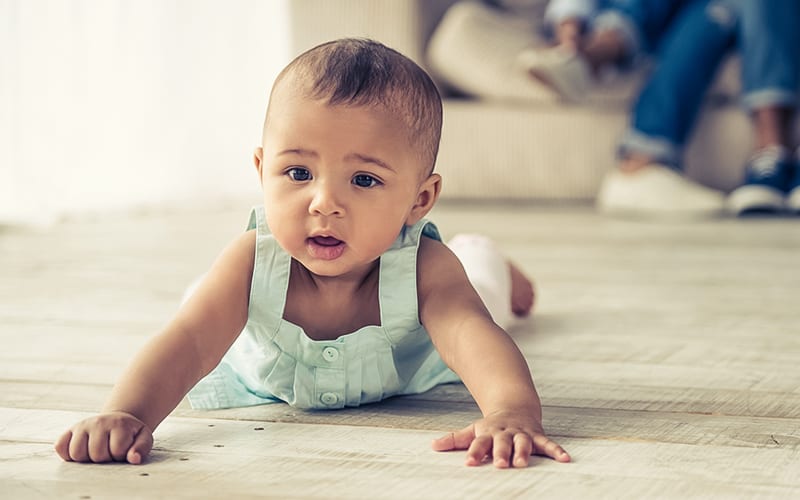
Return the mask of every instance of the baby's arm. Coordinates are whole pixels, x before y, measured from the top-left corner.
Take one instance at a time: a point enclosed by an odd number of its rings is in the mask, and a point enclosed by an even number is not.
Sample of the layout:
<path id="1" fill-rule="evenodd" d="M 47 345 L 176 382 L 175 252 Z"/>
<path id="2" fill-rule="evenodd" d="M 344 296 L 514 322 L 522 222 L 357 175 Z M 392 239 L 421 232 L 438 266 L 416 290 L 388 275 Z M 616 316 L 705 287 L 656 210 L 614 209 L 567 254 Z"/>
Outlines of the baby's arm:
<path id="1" fill-rule="evenodd" d="M 64 460 L 82 462 L 126 461 L 137 464 L 142 462 L 152 447 L 152 432 L 180 402 L 185 395 L 199 380 L 213 369 L 241 331 L 247 320 L 250 284 L 253 270 L 255 234 L 252 230 L 239 237 L 223 251 L 191 298 L 182 306 L 172 321 L 137 354 L 116 385 L 100 414 L 77 423 L 62 435 L 55 443 L 55 449 Z"/>
<path id="2" fill-rule="evenodd" d="M 447 435 L 433 442 L 433 448 L 439 451 L 467 449 L 467 465 L 478 465 L 490 454 L 496 467 L 526 466 L 532 453 L 548 456 L 562 462 L 569 461 L 570 457 L 558 444 L 546 437 L 542 428 L 541 405 L 527 363 L 518 348 L 506 332 L 496 325 L 471 285 L 459 261 L 445 245 L 433 240 L 423 239 L 420 246 L 418 265 L 418 290 L 421 320 L 445 363 L 458 374 L 478 404 L 484 417 L 464 429 Z"/>

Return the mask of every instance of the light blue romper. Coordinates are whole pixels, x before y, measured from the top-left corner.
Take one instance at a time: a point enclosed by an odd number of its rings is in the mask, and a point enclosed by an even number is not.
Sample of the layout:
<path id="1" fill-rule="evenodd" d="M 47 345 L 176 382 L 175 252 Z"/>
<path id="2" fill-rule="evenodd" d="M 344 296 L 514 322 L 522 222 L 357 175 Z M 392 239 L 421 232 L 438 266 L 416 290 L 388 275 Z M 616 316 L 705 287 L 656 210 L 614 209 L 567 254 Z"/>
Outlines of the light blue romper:
<path id="1" fill-rule="evenodd" d="M 380 257 L 379 294 L 381 326 L 367 326 L 329 341 L 311 340 L 300 327 L 283 318 L 292 258 L 279 246 L 267 227 L 263 207 L 256 207 L 251 214 L 248 228 L 257 231 L 254 270 L 251 286 L 248 318 L 245 328 L 216 368 L 187 394 L 192 407 L 206 409 L 246 406 L 282 401 L 301 409 L 332 409 L 375 402 L 394 395 L 422 393 L 439 384 L 459 381 L 458 376 L 446 366 L 433 346 L 428 334 L 419 322 L 417 298 L 417 257 L 420 238 L 425 236 L 441 240 L 434 223 L 423 220 L 412 226 L 406 226 L 390 248 Z"/>

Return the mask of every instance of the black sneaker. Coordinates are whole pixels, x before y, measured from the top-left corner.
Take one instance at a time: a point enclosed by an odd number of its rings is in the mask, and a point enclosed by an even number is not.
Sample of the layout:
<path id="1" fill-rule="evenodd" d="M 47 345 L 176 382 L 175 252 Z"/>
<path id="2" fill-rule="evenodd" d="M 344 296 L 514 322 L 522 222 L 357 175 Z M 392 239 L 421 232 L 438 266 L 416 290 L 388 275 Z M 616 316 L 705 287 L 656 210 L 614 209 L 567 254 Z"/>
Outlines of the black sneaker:
<path id="1" fill-rule="evenodd" d="M 798 147 L 795 153 L 794 164 L 794 170 L 790 184 L 789 182 L 788 194 L 786 200 L 787 209 L 796 214 L 800 214 L 800 147 Z"/>
<path id="2" fill-rule="evenodd" d="M 729 196 L 727 201 L 729 209 L 734 215 L 742 215 L 758 213 L 777 213 L 783 211 L 786 206 L 786 196 L 792 176 L 793 165 L 789 154 L 784 147 L 775 147 L 765 148 L 754 153 L 746 165 L 746 176 L 744 184 L 733 191 Z"/>

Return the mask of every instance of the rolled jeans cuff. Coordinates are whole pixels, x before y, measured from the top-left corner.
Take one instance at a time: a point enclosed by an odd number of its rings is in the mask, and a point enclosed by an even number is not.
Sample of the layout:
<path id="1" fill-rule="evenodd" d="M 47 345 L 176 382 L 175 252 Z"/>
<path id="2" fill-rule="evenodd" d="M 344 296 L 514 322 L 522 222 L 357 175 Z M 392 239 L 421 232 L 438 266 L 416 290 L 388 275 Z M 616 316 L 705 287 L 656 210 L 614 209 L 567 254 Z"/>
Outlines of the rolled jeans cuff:
<path id="1" fill-rule="evenodd" d="M 644 50 L 644 44 L 642 35 L 637 25 L 628 17 L 617 11 L 611 10 L 606 10 L 599 14 L 592 23 L 591 30 L 595 32 L 608 31 L 615 31 L 619 32 L 623 39 L 627 50 L 627 58 L 632 59 L 643 54 Z"/>
<path id="2" fill-rule="evenodd" d="M 742 96 L 741 103 L 746 110 L 751 112 L 759 108 L 772 107 L 779 107 L 796 108 L 798 105 L 798 93 L 784 89 L 774 88 L 747 92 Z"/>
<path id="3" fill-rule="evenodd" d="M 571 19 L 579 19 L 586 22 L 596 14 L 597 10 L 597 0 L 551 0 L 549 3 L 544 15 L 544 22 L 550 29 L 565 21 Z"/>
<path id="4" fill-rule="evenodd" d="M 680 160 L 681 148 L 670 140 L 660 137 L 648 135 L 634 129 L 628 129 L 624 134 L 618 146 L 617 153 L 618 158 L 622 159 L 632 154 L 650 157 L 653 161 L 678 169 L 680 164 Z"/>

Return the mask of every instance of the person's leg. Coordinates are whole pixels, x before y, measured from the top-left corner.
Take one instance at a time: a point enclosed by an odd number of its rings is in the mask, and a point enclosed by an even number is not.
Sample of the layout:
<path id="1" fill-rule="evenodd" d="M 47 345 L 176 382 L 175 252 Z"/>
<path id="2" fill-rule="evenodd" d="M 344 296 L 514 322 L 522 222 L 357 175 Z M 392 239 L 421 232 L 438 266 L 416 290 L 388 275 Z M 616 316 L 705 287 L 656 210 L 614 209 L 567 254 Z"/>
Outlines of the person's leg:
<path id="1" fill-rule="evenodd" d="M 652 53 L 656 43 L 676 14 L 686 4 L 695 0 L 554 0 L 549 3 L 545 16 L 545 34 L 554 42 L 554 49 L 529 48 L 519 55 L 519 64 L 534 78 L 552 89 L 565 101 L 579 102 L 583 100 L 594 82 L 603 71 L 612 67 L 630 67 L 643 53 Z"/>
<path id="2" fill-rule="evenodd" d="M 773 145 L 790 146 L 784 124 L 785 116 L 780 116 L 786 112 L 793 112 L 798 103 L 798 92 L 800 88 L 800 31 L 796 28 L 800 22 L 800 2 L 793 0 L 760 0 L 756 2 L 748 0 L 718 0 L 727 5 L 731 5 L 738 14 L 739 40 L 739 48 L 742 59 L 742 100 L 745 107 L 752 111 L 766 108 L 783 109 L 783 112 L 775 113 L 773 125 L 782 130 L 771 138 L 766 136 L 761 139 L 776 141 Z"/>
<path id="3" fill-rule="evenodd" d="M 447 244 L 461 262 L 470 281 L 497 324 L 506 329 L 513 325 L 515 317 L 527 316 L 533 307 L 534 297 L 533 284 L 518 267 L 509 262 L 490 239 L 484 236 L 472 234 L 459 234 L 452 238 Z"/>
<path id="4" fill-rule="evenodd" d="M 742 61 L 742 103 L 753 119 L 755 150 L 746 167 L 744 184 L 732 192 L 729 201 L 730 210 L 738 214 L 753 212 L 775 212 L 783 209 L 785 195 L 796 187 L 793 181 L 791 150 L 793 146 L 792 128 L 800 85 L 800 32 L 795 28 L 800 20 L 800 3 L 792 0 L 763 0 L 756 2 L 745 0 L 720 0 L 737 14 L 739 33 L 739 45 Z M 800 187 L 800 175 L 796 183 Z"/>
<path id="5" fill-rule="evenodd" d="M 544 15 L 543 23 L 544 29 L 544 36 L 552 41 L 555 46 L 563 47 L 569 50 L 577 51 L 582 42 L 582 37 L 591 18 L 595 16 L 598 9 L 598 0 L 549 0 Z"/>
<path id="6" fill-rule="evenodd" d="M 675 16 L 685 5 L 694 0 L 606 0 L 598 14 L 592 21 L 588 29 L 591 33 L 587 37 L 582 49 L 585 57 L 594 68 L 600 68 L 605 65 L 625 65 L 633 59 L 644 54 L 654 54 L 659 42 Z"/>
<path id="7" fill-rule="evenodd" d="M 634 154 L 649 155 L 653 160 L 678 167 L 682 150 L 696 120 L 707 90 L 716 74 L 720 63 L 733 47 L 736 33 L 732 18 L 722 19 L 713 16 L 710 12 L 710 0 L 693 1 L 684 7 L 665 34 L 657 51 L 658 63 L 634 105 L 629 135 L 620 145 L 621 155 Z"/>
<path id="8" fill-rule="evenodd" d="M 554 91 L 558 96 L 566 101 L 575 102 L 581 101 L 588 90 L 592 79 L 591 70 L 580 55 L 587 25 L 597 12 L 599 0 L 549 0 L 543 20 L 543 36 L 552 43 L 552 47 L 527 47 L 517 57 L 517 65 L 528 74 L 534 81 L 538 81 Z"/>
<path id="9" fill-rule="evenodd" d="M 686 4 L 663 35 L 657 50 L 658 63 L 634 105 L 630 126 L 620 143 L 619 152 L 620 159 L 619 168 L 606 178 L 598 195 L 598 208 L 607 212 L 629 212 L 641 215 L 668 215 L 701 216 L 719 213 L 723 206 L 722 194 L 698 185 L 670 170 L 680 168 L 682 150 L 695 122 L 707 89 L 715 76 L 720 63 L 733 46 L 736 32 L 732 16 L 717 16 L 710 7 L 712 0 L 696 0 Z"/>
<path id="10" fill-rule="evenodd" d="M 776 146 L 787 149 L 791 148 L 793 141 L 791 126 L 793 125 L 795 110 L 794 106 L 789 106 L 774 104 L 755 107 L 752 111 L 751 110 L 754 127 L 756 149 L 762 149 Z"/>
<path id="11" fill-rule="evenodd" d="M 730 193 L 727 200 L 728 210 L 735 215 L 778 213 L 787 208 L 793 211 L 800 211 L 800 194 L 794 194 L 795 189 L 800 185 L 800 177 L 793 172 L 796 168 L 790 145 L 794 113 L 792 108 L 778 105 L 763 105 L 755 108 L 751 111 L 755 148 L 745 165 L 743 183 Z"/>
<path id="12" fill-rule="evenodd" d="M 558 24 L 555 29 L 555 42 L 556 46 L 561 47 L 567 50 L 575 52 L 579 51 L 583 43 L 584 20 L 577 18 L 570 18 Z"/>

